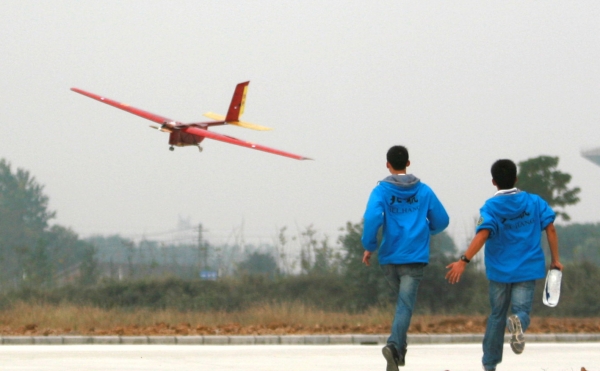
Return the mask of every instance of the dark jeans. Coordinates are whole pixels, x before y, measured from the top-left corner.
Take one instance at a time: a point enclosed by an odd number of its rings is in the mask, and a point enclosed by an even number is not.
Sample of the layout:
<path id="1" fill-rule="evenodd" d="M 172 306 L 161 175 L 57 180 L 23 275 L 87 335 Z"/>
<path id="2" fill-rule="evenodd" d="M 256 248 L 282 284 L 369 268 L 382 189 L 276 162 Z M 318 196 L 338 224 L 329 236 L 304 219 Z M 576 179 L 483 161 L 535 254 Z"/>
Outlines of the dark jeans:
<path id="1" fill-rule="evenodd" d="M 516 314 L 519 318 L 524 332 L 528 327 L 530 323 L 530 314 L 532 306 L 535 284 L 535 280 L 516 283 L 501 283 L 493 281 L 489 281 L 489 297 L 492 311 L 487 321 L 486 330 L 483 342 L 483 354 L 482 363 L 486 369 L 494 369 L 502 360 L 504 337 L 508 310 L 510 305 L 512 314 Z"/>
<path id="2" fill-rule="evenodd" d="M 405 353 L 406 345 L 407 331 L 409 327 L 417 295 L 418 288 L 423 276 L 425 264 L 421 263 L 416 263 L 412 264 L 407 264 L 395 265 L 397 264 L 382 265 L 385 276 L 394 291 L 398 293 L 395 315 L 392 325 L 391 334 L 387 341 L 388 344 L 393 344 L 401 356 Z"/>

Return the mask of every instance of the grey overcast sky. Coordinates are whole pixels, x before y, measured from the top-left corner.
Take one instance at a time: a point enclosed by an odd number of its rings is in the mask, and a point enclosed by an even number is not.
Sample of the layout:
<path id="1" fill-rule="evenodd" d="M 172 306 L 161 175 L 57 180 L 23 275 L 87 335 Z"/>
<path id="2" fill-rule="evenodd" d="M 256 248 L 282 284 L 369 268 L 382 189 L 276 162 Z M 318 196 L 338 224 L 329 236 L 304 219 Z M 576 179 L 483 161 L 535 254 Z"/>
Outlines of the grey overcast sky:
<path id="1" fill-rule="evenodd" d="M 0 120 L 0 156 L 17 168 L 27 169 L 43 186 L 58 217 L 52 222 L 69 227 L 83 237 L 94 234 L 153 235 L 176 228 L 179 219 L 204 224 L 210 241 L 222 242 L 243 225 L 246 238 L 270 242 L 278 228 L 303 229 L 309 225 L 332 238 L 347 221 L 360 222 L 371 189 L 386 175 L 385 153 L 391 145 L 404 144 L 409 148 L 412 164 L 408 170 L 433 188 L 452 217 L 448 231 L 462 246 L 484 201 L 495 192 L 488 169 L 497 158 L 511 158 L 517 162 L 541 155 L 560 156 L 559 168 L 573 176 L 571 185 L 582 187 L 580 204 L 566 209 L 574 222 L 600 222 L 600 168 L 580 156 L 581 149 L 600 147 L 600 2 L 596 1 L 296 1 L 7 1 L 0 2 Z M 226 113 L 236 83 L 251 80 L 243 119 L 276 129 L 268 133 L 233 127 L 215 127 L 214 131 L 311 157 L 317 161 L 298 161 L 205 139 L 201 155 L 195 147 L 168 151 L 168 135 L 148 128 L 153 123 L 70 91 L 75 86 L 183 122 L 202 121 L 204 111 Z"/>

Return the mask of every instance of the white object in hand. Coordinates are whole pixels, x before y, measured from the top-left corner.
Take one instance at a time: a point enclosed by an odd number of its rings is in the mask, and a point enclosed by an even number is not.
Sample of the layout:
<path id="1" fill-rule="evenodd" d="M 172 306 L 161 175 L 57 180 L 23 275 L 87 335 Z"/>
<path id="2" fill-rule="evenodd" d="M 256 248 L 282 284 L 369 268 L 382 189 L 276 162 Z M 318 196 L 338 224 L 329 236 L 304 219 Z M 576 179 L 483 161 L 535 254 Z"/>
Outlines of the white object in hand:
<path id="1" fill-rule="evenodd" d="M 550 269 L 548 272 L 543 293 L 543 303 L 550 307 L 555 307 L 558 303 L 560 295 L 560 288 L 561 284 L 562 272 L 558 269 Z"/>

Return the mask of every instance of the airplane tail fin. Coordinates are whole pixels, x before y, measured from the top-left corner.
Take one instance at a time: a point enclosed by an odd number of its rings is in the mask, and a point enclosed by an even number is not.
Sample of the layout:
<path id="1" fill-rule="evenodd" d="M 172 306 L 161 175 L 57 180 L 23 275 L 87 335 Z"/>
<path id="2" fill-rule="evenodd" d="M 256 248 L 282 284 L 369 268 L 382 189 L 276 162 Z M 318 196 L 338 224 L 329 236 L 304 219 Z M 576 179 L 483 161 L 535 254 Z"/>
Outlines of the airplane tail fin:
<path id="1" fill-rule="evenodd" d="M 226 116 L 219 115 L 211 112 L 205 113 L 204 116 L 218 121 L 223 121 L 227 124 L 234 125 L 260 131 L 271 130 L 270 128 L 238 120 L 242 115 L 244 111 L 246 97 L 249 81 L 238 84 L 237 86 L 236 86 L 228 112 Z"/>
<path id="2" fill-rule="evenodd" d="M 208 112 L 202 115 L 204 116 L 217 121 L 222 121 L 228 124 L 242 127 L 255 130 L 264 131 L 272 130 L 273 129 L 263 126 L 243 121 L 227 121 L 225 116 L 221 115 L 212 112 Z"/>
<path id="3" fill-rule="evenodd" d="M 245 101 L 248 88 L 249 81 L 247 81 L 237 85 L 233 95 L 231 103 L 227 114 L 225 120 L 227 122 L 239 121 L 239 119 L 242 115 L 244 111 Z"/>
<path id="4" fill-rule="evenodd" d="M 203 116 L 218 121 L 225 121 L 225 116 L 221 115 L 211 112 L 206 112 L 208 113 L 204 113 Z"/>

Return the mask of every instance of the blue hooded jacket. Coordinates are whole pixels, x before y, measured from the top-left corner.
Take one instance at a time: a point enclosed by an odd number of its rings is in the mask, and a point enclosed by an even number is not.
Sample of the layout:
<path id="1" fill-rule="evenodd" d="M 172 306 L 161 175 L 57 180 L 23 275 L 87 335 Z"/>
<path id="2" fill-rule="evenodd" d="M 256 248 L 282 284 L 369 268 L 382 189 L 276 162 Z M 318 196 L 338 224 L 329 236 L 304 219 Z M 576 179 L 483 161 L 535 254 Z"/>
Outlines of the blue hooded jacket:
<path id="1" fill-rule="evenodd" d="M 541 235 L 548 225 L 555 221 L 555 214 L 546 201 L 536 195 L 515 189 L 513 192 L 497 195 L 487 200 L 480 210 L 480 216 L 476 230 L 478 232 L 483 229 L 489 230 L 490 234 L 485 245 L 485 257 L 486 273 L 489 280 L 504 283 L 513 283 L 539 279 L 545 277 L 545 259 L 541 244 Z"/>
<path id="2" fill-rule="evenodd" d="M 377 236 L 379 228 L 383 226 L 383 236 L 379 250 L 378 260 L 380 264 L 394 264 L 429 263 L 429 246 L 430 236 L 441 232 L 449 225 L 449 218 L 443 206 L 431 189 L 412 174 L 406 175 L 391 175 L 380 182 L 373 190 L 370 196 L 364 216 L 364 225 L 362 243 L 366 250 L 374 252 L 377 248 Z"/>

